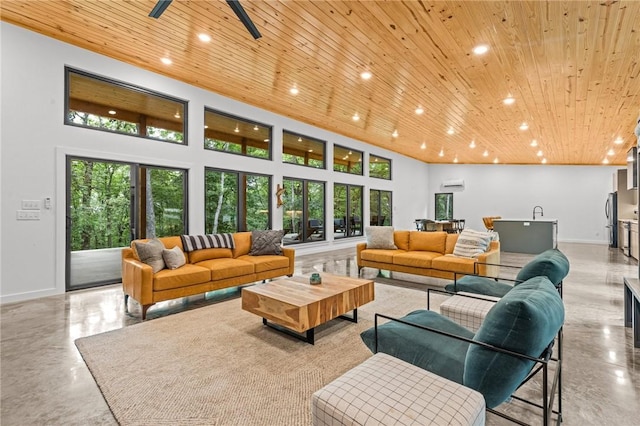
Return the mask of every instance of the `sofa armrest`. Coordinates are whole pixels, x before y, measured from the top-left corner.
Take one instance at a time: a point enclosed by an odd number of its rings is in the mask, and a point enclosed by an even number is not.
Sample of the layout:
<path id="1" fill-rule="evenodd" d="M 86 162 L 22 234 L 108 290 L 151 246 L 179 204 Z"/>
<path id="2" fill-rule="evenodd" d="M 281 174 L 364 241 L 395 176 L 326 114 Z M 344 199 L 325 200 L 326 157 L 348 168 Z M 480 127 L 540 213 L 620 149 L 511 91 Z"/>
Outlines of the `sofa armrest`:
<path id="1" fill-rule="evenodd" d="M 366 250 L 367 245 L 365 242 L 361 242 L 356 245 L 357 259 L 357 265 L 360 266 L 361 260 L 361 253 L 365 248 Z"/>
<path id="2" fill-rule="evenodd" d="M 475 273 L 481 275 L 491 277 L 499 277 L 500 267 L 498 266 L 500 263 L 500 246 L 499 241 L 492 241 L 490 244 L 489 250 L 479 256 L 478 255 Z"/>
<path id="3" fill-rule="evenodd" d="M 154 303 L 153 298 L 153 272 L 152 267 L 138 260 L 133 257 L 133 251 L 129 248 L 122 249 L 122 281 L 124 293 L 128 295 L 137 301 L 142 305 L 149 305 Z"/>
<path id="4" fill-rule="evenodd" d="M 292 276 L 294 274 L 295 266 L 295 249 L 291 248 L 282 247 L 282 255 L 286 256 L 289 260 L 289 266 L 287 274 L 288 276 Z"/>

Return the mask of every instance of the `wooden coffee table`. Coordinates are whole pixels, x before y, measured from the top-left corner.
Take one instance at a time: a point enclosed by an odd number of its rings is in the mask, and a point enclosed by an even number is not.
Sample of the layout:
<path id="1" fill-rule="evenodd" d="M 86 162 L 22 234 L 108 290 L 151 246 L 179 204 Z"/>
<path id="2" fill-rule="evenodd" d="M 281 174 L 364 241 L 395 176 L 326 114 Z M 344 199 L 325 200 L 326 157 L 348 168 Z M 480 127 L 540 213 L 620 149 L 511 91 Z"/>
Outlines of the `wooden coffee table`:
<path id="1" fill-rule="evenodd" d="M 280 279 L 242 289 L 242 309 L 255 314 L 263 318 L 263 324 L 303 340 L 314 345 L 314 328 L 335 318 L 343 318 L 357 323 L 357 308 L 374 300 L 374 282 L 370 280 L 332 275 L 327 273 L 321 273 L 322 284 L 316 285 L 310 285 L 308 277 L 297 277 Z M 347 317 L 342 315 L 353 310 L 353 317 Z"/>

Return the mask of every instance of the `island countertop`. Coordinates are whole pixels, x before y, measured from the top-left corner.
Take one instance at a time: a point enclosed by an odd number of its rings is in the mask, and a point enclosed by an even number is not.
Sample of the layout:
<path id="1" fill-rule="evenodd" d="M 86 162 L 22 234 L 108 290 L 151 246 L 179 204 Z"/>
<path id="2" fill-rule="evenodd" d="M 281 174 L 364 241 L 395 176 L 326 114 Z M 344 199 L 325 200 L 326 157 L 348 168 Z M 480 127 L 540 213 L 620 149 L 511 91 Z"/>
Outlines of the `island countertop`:
<path id="1" fill-rule="evenodd" d="M 558 220 L 554 218 L 546 218 L 543 217 L 534 219 L 510 219 L 506 218 L 494 220 L 494 231 L 498 233 L 499 237 L 501 250 L 507 252 L 538 254 L 548 249 L 557 248 L 557 238 Z"/>
<path id="2" fill-rule="evenodd" d="M 535 220 L 531 218 L 525 218 L 527 219 L 521 218 L 512 219 L 506 218 L 498 219 L 494 219 L 494 222 L 546 222 L 557 223 L 559 219 L 551 218 L 547 218 L 541 217 L 543 218 L 536 218 Z"/>

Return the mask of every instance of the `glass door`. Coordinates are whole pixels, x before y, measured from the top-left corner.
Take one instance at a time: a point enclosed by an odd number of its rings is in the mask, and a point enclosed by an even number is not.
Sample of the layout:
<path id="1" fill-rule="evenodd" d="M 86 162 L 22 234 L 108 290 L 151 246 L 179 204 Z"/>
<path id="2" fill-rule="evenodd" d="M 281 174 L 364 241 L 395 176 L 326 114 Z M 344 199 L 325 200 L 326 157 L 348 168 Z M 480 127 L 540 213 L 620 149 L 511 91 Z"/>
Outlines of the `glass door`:
<path id="1" fill-rule="evenodd" d="M 87 158 L 67 157 L 66 236 L 66 289 L 71 290 L 121 282 L 121 249 L 129 246 L 132 239 L 158 237 L 186 233 L 186 170 L 181 170 Z"/>

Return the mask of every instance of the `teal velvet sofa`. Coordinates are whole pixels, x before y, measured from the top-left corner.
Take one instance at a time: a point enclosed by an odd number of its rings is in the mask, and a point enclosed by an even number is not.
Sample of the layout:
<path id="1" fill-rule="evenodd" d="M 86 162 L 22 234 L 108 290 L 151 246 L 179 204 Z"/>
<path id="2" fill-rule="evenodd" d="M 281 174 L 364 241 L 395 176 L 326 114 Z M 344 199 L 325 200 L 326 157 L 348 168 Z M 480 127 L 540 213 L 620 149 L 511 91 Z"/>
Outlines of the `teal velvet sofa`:
<path id="1" fill-rule="evenodd" d="M 542 405 L 545 424 L 551 421 L 553 412 L 557 415 L 557 421 L 561 421 L 561 402 L 554 410 L 554 398 L 556 393 L 561 401 L 561 388 L 562 328 L 565 316 L 564 304 L 555 286 L 547 277 L 537 276 L 520 283 L 505 294 L 491 309 L 476 334 L 436 312 L 425 310 L 416 310 L 401 318 L 393 318 L 380 314 L 376 314 L 374 327 L 361 333 L 362 340 L 373 353 L 383 352 L 479 392 L 485 397 L 487 410 L 500 416 L 513 420 L 509 415 L 493 409 L 513 397 L 536 406 L 530 401 L 515 396 L 516 389 L 543 370 L 542 386 L 547 397 Z M 555 363 L 553 379 L 548 382 L 550 361 Z M 553 359 L 552 355 L 556 337 L 558 346 Z M 380 318 L 390 320 L 380 325 Z"/>

